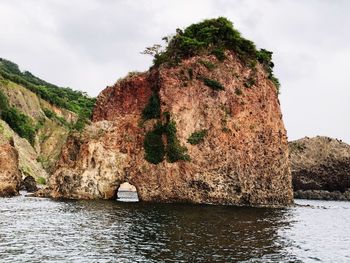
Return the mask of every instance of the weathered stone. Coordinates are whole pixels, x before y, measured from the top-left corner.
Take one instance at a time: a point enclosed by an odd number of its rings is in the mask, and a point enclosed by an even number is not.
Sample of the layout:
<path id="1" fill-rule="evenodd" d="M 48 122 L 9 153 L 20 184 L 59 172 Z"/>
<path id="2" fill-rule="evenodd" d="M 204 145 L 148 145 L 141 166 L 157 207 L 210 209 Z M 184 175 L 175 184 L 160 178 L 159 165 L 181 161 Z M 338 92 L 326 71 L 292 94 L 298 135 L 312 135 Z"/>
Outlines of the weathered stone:
<path id="1" fill-rule="evenodd" d="M 36 178 L 41 177 L 46 178 L 48 177 L 47 172 L 43 169 L 42 164 L 38 161 L 39 157 L 37 153 L 30 143 L 26 139 L 22 138 L 15 133 L 3 120 L 0 120 L 0 127 L 2 136 L 7 142 L 11 138 L 13 145 L 16 149 L 18 153 L 19 157 L 19 169 L 21 172 L 23 178 L 30 175 Z"/>
<path id="2" fill-rule="evenodd" d="M 293 181 L 293 187 L 297 198 L 320 199 L 343 200 L 345 199 L 344 194 L 349 187 L 350 189 L 350 145 L 347 144 L 339 140 L 326 137 L 316 136 L 318 137 L 310 138 L 306 137 L 289 143 L 290 147 L 290 152 L 291 166 Z M 307 191 L 306 193 L 302 193 L 302 191 Z"/>
<path id="3" fill-rule="evenodd" d="M 339 191 L 330 191 L 332 192 L 325 190 L 298 190 L 294 192 L 294 197 L 297 199 L 304 199 L 323 200 L 329 200 L 346 201 L 350 201 L 350 191 L 341 192 Z"/>
<path id="4" fill-rule="evenodd" d="M 86 128 L 82 134 L 74 134 L 69 137 L 55 171 L 49 180 L 49 195 L 56 198 L 91 199 L 99 198 L 108 199 L 115 198 L 119 185 L 125 181 L 135 186 L 141 201 L 247 205 L 260 206 L 281 206 L 293 203 L 287 139 L 275 86 L 268 78 L 267 74 L 259 64 L 253 69 L 246 66 L 231 52 L 227 52 L 225 62 L 220 62 L 213 56 L 193 57 L 183 61 L 179 66 L 172 68 L 161 67 L 142 74 L 131 76 L 104 90 L 98 97 L 93 116 L 94 123 Z M 141 118 L 143 111 L 153 91 L 159 94 L 161 105 L 161 122 L 165 124 L 167 116 L 176 123 L 177 137 L 181 145 L 187 147 L 190 161 L 179 161 L 171 163 L 165 159 L 156 165 L 145 161 L 144 141 L 146 132 L 154 120 L 143 122 Z M 195 146 L 186 141 L 193 132 L 206 129 L 207 134 L 203 141 Z M 203 77 L 218 80 L 226 90 L 214 91 L 203 83 Z M 208 69 L 199 62 L 204 59 L 216 65 L 214 69 Z M 254 84 L 249 88 L 243 87 L 247 80 L 254 78 Z M 163 134 L 163 143 L 167 145 L 167 137 Z M 243 90 L 242 94 L 236 92 L 237 87 Z M 45 191 L 37 193 L 45 196 Z M 191 77 L 187 72 L 191 70 Z"/>
<path id="5" fill-rule="evenodd" d="M 23 189 L 29 192 L 36 192 L 38 190 L 36 182 L 34 177 L 30 176 L 26 176 L 28 177 L 25 177 L 22 183 L 22 187 L 21 188 L 23 187 Z"/>
<path id="6" fill-rule="evenodd" d="M 21 180 L 21 175 L 19 171 L 18 164 L 18 154 L 15 148 L 9 143 L 5 142 L 5 143 L 0 141 L 0 197 L 7 197 L 14 196 L 19 194 L 19 188 Z"/>

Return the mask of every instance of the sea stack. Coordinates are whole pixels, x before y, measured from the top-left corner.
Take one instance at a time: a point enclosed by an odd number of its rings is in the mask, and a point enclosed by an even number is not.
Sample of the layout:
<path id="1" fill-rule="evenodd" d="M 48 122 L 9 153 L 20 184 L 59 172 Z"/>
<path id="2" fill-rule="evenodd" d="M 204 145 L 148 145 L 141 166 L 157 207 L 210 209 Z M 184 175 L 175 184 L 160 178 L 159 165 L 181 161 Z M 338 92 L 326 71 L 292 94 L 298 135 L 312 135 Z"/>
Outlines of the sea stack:
<path id="1" fill-rule="evenodd" d="M 145 73 L 133 73 L 102 91 L 98 97 L 93 114 L 93 122 L 80 133 L 72 134 L 63 148 L 61 156 L 49 181 L 49 196 L 56 198 L 89 199 L 114 199 L 121 183 L 128 182 L 136 187 L 140 201 L 161 202 L 187 202 L 191 203 L 257 206 L 284 206 L 292 203 L 293 197 L 287 137 L 282 118 L 278 96 L 278 81 L 272 74 L 271 52 L 257 49 L 252 42 L 243 38 L 233 27 L 231 22 L 223 18 L 202 21 L 178 32 L 175 36 L 167 40 L 167 48 L 161 51 L 156 46 L 147 50 L 154 55 L 154 65 Z"/>

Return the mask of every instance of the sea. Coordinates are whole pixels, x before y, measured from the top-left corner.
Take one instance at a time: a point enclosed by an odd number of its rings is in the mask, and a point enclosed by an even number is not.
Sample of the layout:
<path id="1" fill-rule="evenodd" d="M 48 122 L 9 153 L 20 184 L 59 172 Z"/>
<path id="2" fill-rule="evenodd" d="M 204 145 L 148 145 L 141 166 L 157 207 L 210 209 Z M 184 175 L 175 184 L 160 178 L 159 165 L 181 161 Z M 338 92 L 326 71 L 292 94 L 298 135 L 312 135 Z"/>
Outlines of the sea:
<path id="1" fill-rule="evenodd" d="M 27 197 L 25 191 L 20 196 L 0 199 L 0 262 L 136 262 L 281 262 L 350 262 L 350 202 L 330 201 L 295 200 L 295 206 L 281 209 L 181 204 L 162 204 L 138 202 L 137 192 L 119 192 L 119 199 L 112 201 L 57 201 L 43 198 Z"/>

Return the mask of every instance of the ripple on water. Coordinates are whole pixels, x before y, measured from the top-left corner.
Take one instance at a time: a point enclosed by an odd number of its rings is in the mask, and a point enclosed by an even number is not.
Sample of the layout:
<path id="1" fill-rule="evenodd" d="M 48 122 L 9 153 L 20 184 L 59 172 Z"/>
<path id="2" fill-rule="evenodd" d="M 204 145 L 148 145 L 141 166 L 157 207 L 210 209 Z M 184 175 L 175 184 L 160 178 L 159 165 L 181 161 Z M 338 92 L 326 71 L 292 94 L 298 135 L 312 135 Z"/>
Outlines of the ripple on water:
<path id="1" fill-rule="evenodd" d="M 0 262 L 178 262 L 315 262 L 319 260 L 323 262 L 349 262 L 350 232 L 350 204 L 345 202 L 297 201 L 298 204 L 312 206 L 299 206 L 287 209 L 238 208 L 234 207 L 153 204 L 105 201 L 57 201 L 19 196 L 20 197 L 0 199 Z"/>

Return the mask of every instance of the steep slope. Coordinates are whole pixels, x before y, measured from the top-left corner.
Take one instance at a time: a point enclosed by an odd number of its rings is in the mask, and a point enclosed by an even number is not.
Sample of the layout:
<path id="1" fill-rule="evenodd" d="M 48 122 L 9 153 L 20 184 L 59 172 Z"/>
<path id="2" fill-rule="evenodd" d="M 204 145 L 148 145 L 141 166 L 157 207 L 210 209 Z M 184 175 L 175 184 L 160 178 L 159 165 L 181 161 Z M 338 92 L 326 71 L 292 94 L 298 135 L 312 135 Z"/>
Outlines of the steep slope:
<path id="1" fill-rule="evenodd" d="M 339 140 L 326 137 L 318 136 L 313 138 L 306 137 L 289 143 L 290 149 L 290 155 L 293 180 L 293 186 L 296 196 L 300 198 L 323 199 L 331 199 L 350 200 L 350 145 Z"/>
<path id="2" fill-rule="evenodd" d="M 37 179 L 41 178 L 48 179 L 48 173 L 44 168 L 41 162 L 39 162 L 39 155 L 32 146 L 26 139 L 22 138 L 10 128 L 6 122 L 0 120 L 0 135 L 8 141 L 12 140 L 14 147 L 18 153 L 18 160 L 17 160 L 22 177 L 31 176 Z"/>
<path id="3" fill-rule="evenodd" d="M 88 120 L 92 107 L 89 103 L 94 103 L 94 99 L 89 98 L 83 93 L 57 87 L 38 78 L 28 72 L 21 72 L 16 64 L 4 59 L 0 59 L 0 119 L 0 133 L 7 139 L 12 138 L 14 146 L 18 153 L 19 159 L 19 168 L 23 177 L 30 175 L 42 182 L 46 180 L 60 154 L 63 145 L 72 129 L 82 127 Z M 50 95 L 50 101 L 45 101 L 44 97 Z"/>
<path id="4" fill-rule="evenodd" d="M 0 133 L 0 168 L 1 166 L 0 173 L 0 197 L 8 197 L 18 195 L 19 191 L 19 188 L 21 180 L 21 175 L 18 166 L 18 153 L 13 146 L 11 141 L 6 138 Z"/>
<path id="5" fill-rule="evenodd" d="M 124 182 L 128 182 L 135 186 L 141 201 L 169 202 L 183 202 L 221 204 L 277 206 L 292 204 L 291 176 L 289 165 L 287 139 L 278 100 L 276 86 L 277 80 L 272 77 L 271 53 L 266 51 L 257 51 L 251 42 L 243 39 L 233 28 L 231 23 L 223 18 L 218 18 L 190 26 L 193 39 L 189 38 L 188 28 L 178 33 L 170 42 L 166 51 L 155 54 L 155 64 L 149 72 L 130 75 L 113 86 L 107 88 L 98 96 L 93 115 L 93 123 L 80 134 L 75 134 L 69 137 L 56 168 L 55 173 L 51 176 L 49 193 L 41 192 L 56 198 L 92 199 L 96 198 L 115 199 L 119 185 Z M 214 45 L 201 41 L 200 34 L 192 33 L 199 28 L 203 31 L 207 26 L 211 31 L 215 26 L 209 41 L 223 39 Z M 177 48 L 179 44 L 183 47 L 181 37 L 187 34 L 184 40 L 191 48 Z M 263 60 L 259 59 L 262 53 L 267 56 Z M 220 49 L 219 56 L 213 49 Z M 198 48 L 192 50 L 191 44 Z"/>

